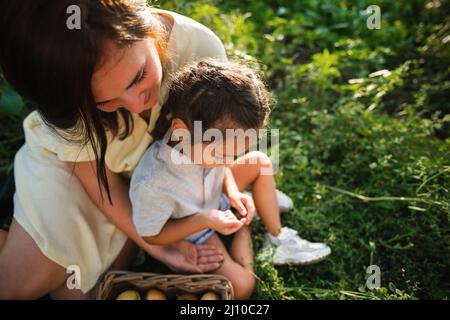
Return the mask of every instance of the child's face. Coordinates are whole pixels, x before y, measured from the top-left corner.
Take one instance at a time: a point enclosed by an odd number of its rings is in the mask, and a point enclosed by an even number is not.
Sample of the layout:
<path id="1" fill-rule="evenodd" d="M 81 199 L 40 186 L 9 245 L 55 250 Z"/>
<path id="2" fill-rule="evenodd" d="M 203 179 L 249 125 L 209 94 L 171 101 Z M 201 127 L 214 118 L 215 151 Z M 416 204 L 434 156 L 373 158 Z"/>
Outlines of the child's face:
<path id="1" fill-rule="evenodd" d="M 205 142 L 201 143 L 200 146 L 202 156 L 200 165 L 204 168 L 223 166 L 229 166 L 238 158 L 242 156 L 253 146 L 257 143 L 259 135 L 260 129 L 254 129 L 253 132 L 247 132 L 236 136 L 224 137 L 223 141 Z M 194 153 L 196 145 L 192 145 L 193 151 Z"/>
<path id="2" fill-rule="evenodd" d="M 182 153 L 186 155 L 191 159 L 193 163 L 205 168 L 221 166 L 229 166 L 239 157 L 245 154 L 251 147 L 256 146 L 260 136 L 263 132 L 263 128 L 253 129 L 241 129 L 243 128 L 228 129 L 223 133 L 217 129 L 206 130 L 201 137 L 202 141 L 196 142 L 184 122 L 180 118 L 175 118 L 172 122 L 171 130 L 180 137 Z"/>

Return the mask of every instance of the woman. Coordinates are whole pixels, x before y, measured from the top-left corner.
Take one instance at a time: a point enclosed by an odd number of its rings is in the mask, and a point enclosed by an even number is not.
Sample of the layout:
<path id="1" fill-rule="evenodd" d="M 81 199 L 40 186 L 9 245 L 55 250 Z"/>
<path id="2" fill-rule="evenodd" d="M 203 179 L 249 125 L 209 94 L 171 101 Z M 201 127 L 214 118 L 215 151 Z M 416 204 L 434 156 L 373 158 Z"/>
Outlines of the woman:
<path id="1" fill-rule="evenodd" d="M 14 218 L 9 232 L 0 231 L 0 298 L 36 298 L 49 294 L 54 298 L 89 298 L 93 288 L 101 275 L 110 268 L 126 269 L 130 266 L 138 247 L 178 272 L 199 272 L 217 269 L 223 259 L 220 251 L 210 246 L 196 246 L 183 242 L 170 246 L 154 246 L 146 244 L 137 234 L 132 222 L 127 182 L 139 159 L 152 141 L 149 133 L 153 128 L 158 117 L 161 104 L 165 101 L 169 76 L 190 61 L 206 57 L 226 59 L 224 48 L 220 41 L 209 29 L 181 15 L 148 7 L 145 0 L 134 1 L 108 0 L 23 0 L 4 3 L 0 11 L 0 29 L 2 44 L 8 44 L 0 49 L 0 62 L 4 75 L 17 91 L 37 108 L 23 122 L 26 141 L 15 157 L 15 175 Z M 67 286 L 67 269 L 77 265 L 81 275 L 80 289 L 70 290 Z M 81 29 L 68 28 L 68 7 L 74 5 L 80 8 Z"/>

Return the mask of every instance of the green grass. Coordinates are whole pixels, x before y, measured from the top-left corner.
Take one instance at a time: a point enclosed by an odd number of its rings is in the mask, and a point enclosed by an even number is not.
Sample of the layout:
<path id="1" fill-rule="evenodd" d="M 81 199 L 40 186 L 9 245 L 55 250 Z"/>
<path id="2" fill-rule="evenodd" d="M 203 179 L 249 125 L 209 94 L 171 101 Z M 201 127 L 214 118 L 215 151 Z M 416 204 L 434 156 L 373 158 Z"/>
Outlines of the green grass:
<path id="1" fill-rule="evenodd" d="M 316 265 L 304 267 L 274 267 L 269 264 L 256 262 L 258 282 L 253 298 L 274 299 L 446 299 L 450 297 L 450 284 L 448 276 L 450 257 L 449 193 L 450 184 L 449 91 L 450 87 L 449 6 L 443 1 L 349 1 L 345 0 L 299 1 L 279 0 L 261 1 L 211 0 L 185 1 L 159 1 L 160 7 L 188 15 L 212 28 L 224 42 L 230 56 L 263 67 L 276 101 L 269 127 L 280 129 L 280 166 L 277 176 L 278 187 L 294 198 L 295 210 L 283 216 L 283 224 L 296 229 L 306 239 L 329 242 L 333 252 L 330 258 Z M 0 119 L 0 170 L 9 169 L 15 150 L 21 145 L 20 116 L 3 115 Z M 371 4 L 380 5 L 382 12 L 382 28 L 378 30 L 367 29 L 362 11 Z M 381 290 L 371 290 L 366 287 L 368 265 L 378 265 L 381 270 Z M 253 226 L 255 250 L 258 254 L 263 242 L 264 228 L 257 221 Z M 389 71 L 377 76 L 371 73 L 384 69 Z M 152 268 L 156 265 L 151 262 L 144 267 Z"/>

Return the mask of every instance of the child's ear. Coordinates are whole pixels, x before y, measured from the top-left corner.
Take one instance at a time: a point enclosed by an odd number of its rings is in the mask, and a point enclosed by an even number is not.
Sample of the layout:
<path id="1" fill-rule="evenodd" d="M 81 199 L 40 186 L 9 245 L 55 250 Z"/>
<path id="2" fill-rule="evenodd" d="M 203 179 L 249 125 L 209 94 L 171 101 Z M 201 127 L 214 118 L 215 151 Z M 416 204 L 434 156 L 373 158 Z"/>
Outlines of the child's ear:
<path id="1" fill-rule="evenodd" d="M 171 122 L 171 131 L 173 132 L 178 129 L 181 129 L 188 130 L 188 128 L 184 121 L 179 118 L 173 118 Z"/>

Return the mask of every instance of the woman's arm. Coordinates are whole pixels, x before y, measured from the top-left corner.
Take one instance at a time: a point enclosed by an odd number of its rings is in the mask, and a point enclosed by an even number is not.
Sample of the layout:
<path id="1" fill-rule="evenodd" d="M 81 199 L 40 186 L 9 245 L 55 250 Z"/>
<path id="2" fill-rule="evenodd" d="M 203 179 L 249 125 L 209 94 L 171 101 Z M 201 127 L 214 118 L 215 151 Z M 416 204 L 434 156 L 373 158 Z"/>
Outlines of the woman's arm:
<path id="1" fill-rule="evenodd" d="M 93 160 L 92 162 L 68 162 L 70 167 L 83 186 L 90 198 L 97 206 L 102 213 L 118 228 L 123 232 L 140 247 L 149 252 L 149 245 L 138 235 L 132 220 L 132 209 L 127 186 L 123 178 L 118 174 L 113 172 L 106 167 L 107 176 L 110 189 L 111 197 L 113 204 L 111 205 L 108 200 L 106 190 L 103 189 L 103 200 L 102 200 L 99 187 L 97 180 L 96 164 Z"/>
<path id="2" fill-rule="evenodd" d="M 103 190 L 104 199 L 102 202 L 99 186 L 97 182 L 96 164 L 93 160 L 92 162 L 67 162 L 67 163 L 81 183 L 89 196 L 103 214 L 118 228 L 123 232 L 141 248 L 150 255 L 164 263 L 171 269 L 179 273 L 184 272 L 192 273 L 213 271 L 220 267 L 223 260 L 222 252 L 213 246 L 205 245 L 195 245 L 185 241 L 181 241 L 172 245 L 167 246 L 153 245 L 148 243 L 138 235 L 132 220 L 132 208 L 128 193 L 128 188 L 122 177 L 106 168 L 113 206 L 109 203 L 105 190 Z"/>

